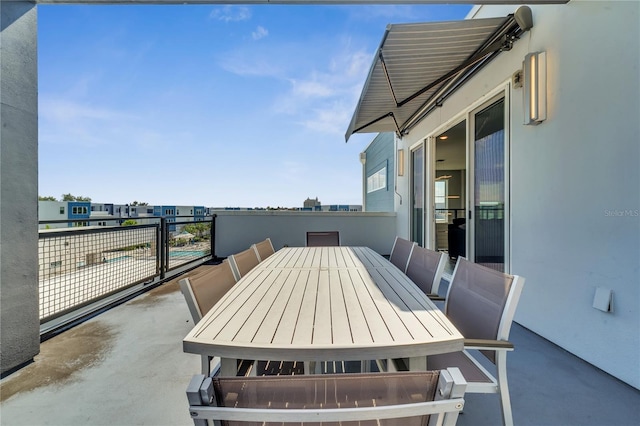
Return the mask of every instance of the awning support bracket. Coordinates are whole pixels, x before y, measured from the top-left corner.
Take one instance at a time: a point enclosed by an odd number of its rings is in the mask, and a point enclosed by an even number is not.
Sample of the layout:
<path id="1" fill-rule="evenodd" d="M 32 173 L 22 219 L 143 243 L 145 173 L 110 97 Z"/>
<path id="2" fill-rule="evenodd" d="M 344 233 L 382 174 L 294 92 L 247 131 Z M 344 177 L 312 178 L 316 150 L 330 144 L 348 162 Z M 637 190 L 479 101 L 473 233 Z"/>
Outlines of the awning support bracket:
<path id="1" fill-rule="evenodd" d="M 379 121 L 384 119 L 390 116 L 393 120 L 398 136 L 401 136 L 401 132 L 397 121 L 395 116 L 393 112 L 389 112 L 355 129 L 354 129 L 352 133 L 356 133 L 361 130 L 367 128 L 367 127 L 376 123 Z"/>
<path id="2" fill-rule="evenodd" d="M 390 78 L 388 71 L 382 52 L 380 52 L 379 55 L 379 59 L 382 66 L 385 77 L 392 97 L 397 106 L 398 104 L 397 97 L 396 97 Z"/>

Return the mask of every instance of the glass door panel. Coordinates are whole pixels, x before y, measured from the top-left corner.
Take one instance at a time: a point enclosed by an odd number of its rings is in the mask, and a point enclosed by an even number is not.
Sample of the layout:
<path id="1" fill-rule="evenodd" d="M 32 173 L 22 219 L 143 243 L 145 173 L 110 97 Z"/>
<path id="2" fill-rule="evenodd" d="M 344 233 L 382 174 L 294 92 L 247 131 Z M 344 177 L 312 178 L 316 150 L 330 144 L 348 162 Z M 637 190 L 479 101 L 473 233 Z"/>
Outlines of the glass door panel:
<path id="1" fill-rule="evenodd" d="M 473 170 L 473 254 L 475 262 L 500 271 L 505 271 L 505 182 L 506 178 L 505 163 L 505 103 L 503 98 L 474 115 Z"/>
<path id="2" fill-rule="evenodd" d="M 416 242 L 421 246 L 424 246 L 423 242 L 424 228 L 424 183 L 425 179 L 424 170 L 424 147 L 421 146 L 411 152 L 412 172 L 411 213 L 411 239 Z"/>
<path id="3" fill-rule="evenodd" d="M 466 256 L 466 181 L 467 175 L 466 171 L 467 149 L 466 137 L 467 133 L 467 120 L 463 120 L 439 134 L 436 138 L 434 159 L 435 169 L 435 174 L 433 179 L 434 197 L 433 203 L 434 207 L 436 238 L 436 250 L 449 253 L 450 258 L 455 259 L 459 256 Z"/>

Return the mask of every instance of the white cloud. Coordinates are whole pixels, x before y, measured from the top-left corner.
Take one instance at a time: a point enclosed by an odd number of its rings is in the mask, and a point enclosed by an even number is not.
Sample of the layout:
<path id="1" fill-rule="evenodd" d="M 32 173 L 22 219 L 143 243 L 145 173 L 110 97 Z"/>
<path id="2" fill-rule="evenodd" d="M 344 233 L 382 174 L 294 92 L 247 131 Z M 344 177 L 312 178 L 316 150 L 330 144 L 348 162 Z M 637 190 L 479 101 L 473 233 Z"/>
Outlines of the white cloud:
<path id="1" fill-rule="evenodd" d="M 269 33 L 268 30 L 261 26 L 258 26 L 254 32 L 252 32 L 252 37 L 254 40 L 258 40 L 268 36 Z"/>
<path id="2" fill-rule="evenodd" d="M 41 96 L 39 103 L 39 114 L 41 118 L 50 119 L 55 121 L 68 123 L 73 121 L 86 119 L 103 120 L 122 118 L 124 115 L 118 111 L 92 106 L 94 105 L 77 103 L 66 99 L 61 99 L 49 98 L 45 96 Z"/>
<path id="3" fill-rule="evenodd" d="M 278 112 L 297 116 L 297 122 L 304 127 L 312 131 L 335 135 L 344 135 L 359 96 L 370 65 L 371 55 L 362 50 L 350 51 L 347 43 L 347 48 L 330 59 L 326 70 L 310 72 L 306 77 L 295 79 L 290 79 L 292 89 L 276 102 Z"/>
<path id="4" fill-rule="evenodd" d="M 269 112 L 274 115 L 288 116 L 288 121 L 295 123 L 305 129 L 333 135 L 343 135 L 348 125 L 371 64 L 372 54 L 360 47 L 354 47 L 354 43 L 348 37 L 338 38 L 331 41 L 325 40 L 320 46 L 301 41 L 282 44 L 266 43 L 260 48 L 253 44 L 227 52 L 220 57 L 219 64 L 223 69 L 241 76 L 257 76 L 271 78 L 281 83 L 286 83 L 289 87 L 270 101 Z M 314 60 L 287 60 L 291 57 L 312 58 Z"/>
<path id="5" fill-rule="evenodd" d="M 296 80 L 294 79 L 290 81 L 292 85 L 292 92 L 294 96 L 304 98 L 319 97 L 323 98 L 331 96 L 335 93 L 335 89 L 331 87 L 330 80 L 327 76 L 319 76 L 313 75 L 308 81 L 300 80 Z"/>
<path id="6" fill-rule="evenodd" d="M 311 114 L 308 114 L 308 119 L 299 122 L 305 127 L 313 131 L 330 134 L 343 137 L 352 113 L 352 108 L 339 101 L 335 101 L 323 107 L 311 110 Z"/>
<path id="7" fill-rule="evenodd" d="M 39 102 L 39 111 L 41 139 L 44 143 L 50 142 L 55 143 L 88 146 L 95 146 L 109 143 L 107 134 L 112 132 L 121 126 L 124 121 L 132 120 L 132 116 L 118 111 L 96 106 L 86 103 L 81 103 L 59 98 L 52 98 L 41 95 Z M 96 131 L 101 128 L 106 131 Z"/>
<path id="8" fill-rule="evenodd" d="M 88 103 L 50 97 L 41 95 L 39 106 L 40 130 L 40 141 L 44 144 L 77 146 L 89 149 L 99 147 L 109 146 L 109 149 L 136 149 L 145 150 L 150 149 L 161 150 L 170 149 L 177 140 L 186 145 L 194 138 L 189 132 L 181 129 L 167 129 L 161 118 L 156 117 L 156 111 L 149 110 L 143 111 L 133 111 L 120 108 L 116 110 L 94 106 Z"/>
<path id="9" fill-rule="evenodd" d="M 235 22 L 249 20 L 251 17 L 251 11 L 249 8 L 242 6 L 232 6 L 228 5 L 220 8 L 216 8 L 210 13 L 209 18 L 219 20 L 225 22 Z"/>
<path id="10" fill-rule="evenodd" d="M 219 62 L 219 66 L 226 71 L 242 76 L 260 76 L 275 77 L 279 78 L 282 74 L 282 70 L 279 64 L 266 58 L 253 57 L 247 60 L 247 59 L 231 55 L 224 58 Z"/>

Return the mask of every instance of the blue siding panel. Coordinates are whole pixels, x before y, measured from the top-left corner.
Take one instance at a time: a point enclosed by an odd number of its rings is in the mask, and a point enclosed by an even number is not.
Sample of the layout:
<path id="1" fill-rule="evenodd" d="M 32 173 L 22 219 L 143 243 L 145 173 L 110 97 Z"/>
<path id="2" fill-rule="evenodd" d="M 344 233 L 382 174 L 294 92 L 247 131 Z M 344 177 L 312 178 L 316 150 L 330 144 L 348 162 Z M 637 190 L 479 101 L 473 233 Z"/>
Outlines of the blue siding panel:
<path id="1" fill-rule="evenodd" d="M 365 188 L 365 207 L 366 211 L 388 212 L 394 212 L 395 155 L 394 138 L 394 133 L 380 133 L 376 137 L 366 149 L 365 178 L 363 184 Z M 387 170 L 386 179 L 386 188 L 380 189 L 370 193 L 366 192 L 367 178 L 386 166 Z"/>

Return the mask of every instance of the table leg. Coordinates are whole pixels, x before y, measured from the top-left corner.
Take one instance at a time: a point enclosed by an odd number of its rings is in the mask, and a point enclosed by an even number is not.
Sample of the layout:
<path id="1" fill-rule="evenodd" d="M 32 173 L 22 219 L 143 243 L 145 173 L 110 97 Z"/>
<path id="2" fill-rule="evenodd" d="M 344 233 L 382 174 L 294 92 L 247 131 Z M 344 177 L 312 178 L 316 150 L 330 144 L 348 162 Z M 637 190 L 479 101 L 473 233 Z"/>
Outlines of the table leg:
<path id="1" fill-rule="evenodd" d="M 304 366 L 304 373 L 305 375 L 314 374 L 321 374 L 321 372 L 320 365 L 321 367 L 321 362 L 311 361 L 305 361 L 303 362 Z"/>
<path id="2" fill-rule="evenodd" d="M 221 362 L 220 375 L 224 377 L 225 376 L 236 376 L 238 371 L 237 359 L 233 358 L 221 358 Z"/>
<path id="3" fill-rule="evenodd" d="M 210 372 L 210 364 L 211 358 L 207 355 L 201 355 L 201 368 L 202 372 L 205 376 L 209 376 Z"/>
<path id="4" fill-rule="evenodd" d="M 423 357 L 415 357 L 409 358 L 409 370 L 412 371 L 426 371 L 427 369 L 427 361 L 426 356 L 421 356 Z"/>

